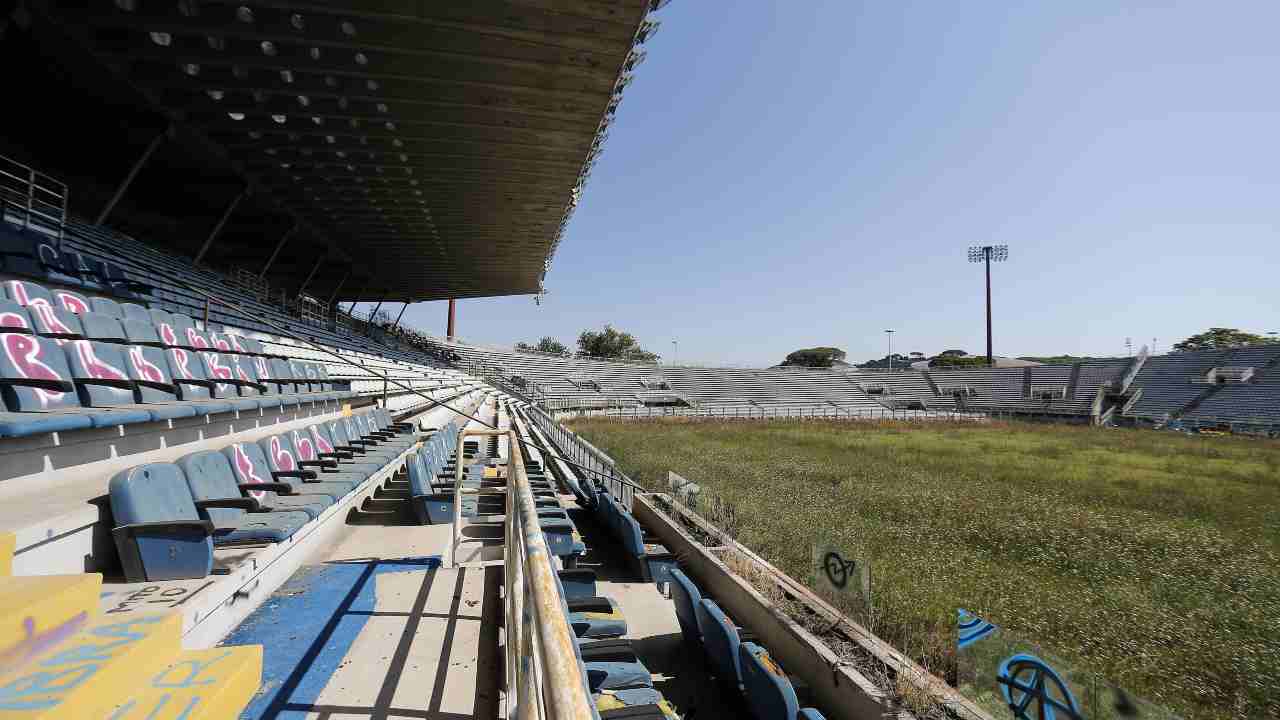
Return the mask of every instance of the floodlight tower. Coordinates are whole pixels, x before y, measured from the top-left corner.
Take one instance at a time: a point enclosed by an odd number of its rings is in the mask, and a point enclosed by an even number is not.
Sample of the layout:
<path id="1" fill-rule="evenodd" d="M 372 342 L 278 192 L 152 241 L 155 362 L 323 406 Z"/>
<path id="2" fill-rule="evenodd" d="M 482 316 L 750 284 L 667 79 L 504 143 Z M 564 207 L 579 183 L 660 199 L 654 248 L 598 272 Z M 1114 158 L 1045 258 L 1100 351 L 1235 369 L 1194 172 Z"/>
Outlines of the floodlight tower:
<path id="1" fill-rule="evenodd" d="M 986 274 L 986 315 L 987 337 L 987 358 L 989 367 L 994 367 L 992 340 L 991 285 L 991 262 L 1002 262 L 1008 259 L 1008 245 L 986 245 L 984 246 L 970 246 L 968 253 L 968 260 L 972 263 L 984 263 Z"/>
<path id="2" fill-rule="evenodd" d="M 885 332 L 888 338 L 888 345 L 889 349 L 888 358 L 888 368 L 891 372 L 893 369 L 892 337 L 895 330 L 893 329 L 886 329 Z"/>

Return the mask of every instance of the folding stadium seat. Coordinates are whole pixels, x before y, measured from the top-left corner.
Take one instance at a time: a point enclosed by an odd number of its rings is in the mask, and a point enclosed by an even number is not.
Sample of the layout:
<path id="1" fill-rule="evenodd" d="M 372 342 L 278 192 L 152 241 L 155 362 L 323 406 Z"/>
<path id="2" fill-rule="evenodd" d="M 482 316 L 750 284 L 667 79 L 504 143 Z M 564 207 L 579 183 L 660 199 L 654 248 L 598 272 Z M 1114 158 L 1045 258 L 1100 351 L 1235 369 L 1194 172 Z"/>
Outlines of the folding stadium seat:
<path id="1" fill-rule="evenodd" d="M 228 401 L 238 410 L 256 409 L 262 407 L 279 406 L 282 398 L 271 399 L 257 397 L 262 385 L 229 357 L 209 350 L 191 353 L 201 366 L 203 374 L 210 382 L 210 391 L 213 398 Z"/>
<path id="2" fill-rule="evenodd" d="M 212 570 L 214 525 L 201 517 L 182 471 L 176 464 L 154 463 L 134 467 L 119 473 L 110 480 L 108 493 L 115 525 L 112 534 L 127 581 L 134 582 L 203 578 Z"/>
<path id="3" fill-rule="evenodd" d="M 153 323 L 149 310 L 145 307 L 139 304 L 130 302 L 122 302 L 119 304 L 123 314 L 122 321 L 130 320 L 149 323 Z"/>
<path id="4" fill-rule="evenodd" d="M 346 483 L 334 484 L 315 482 L 316 472 L 308 470 L 273 471 L 266 454 L 258 443 L 252 442 L 230 444 L 221 450 L 228 459 L 240 483 L 247 484 L 266 482 L 287 484 L 293 488 L 292 496 L 307 497 L 315 504 L 332 505 L 347 494 L 350 485 Z"/>
<path id="5" fill-rule="evenodd" d="M 9 418 L 12 424 L 4 429 L 12 436 L 32 434 L 39 432 L 85 427 L 85 420 L 93 427 L 106 427 L 151 421 L 151 412 L 134 409 L 107 409 L 82 407 L 66 356 L 53 341 L 35 336 L 4 332 L 0 338 L 0 391 L 9 410 L 17 414 L 31 414 L 30 421 L 20 417 Z M 49 417 L 44 416 L 78 416 L 80 420 Z M 37 423 L 41 429 L 37 430 L 24 423 Z"/>
<path id="6" fill-rule="evenodd" d="M 55 306 L 77 315 L 81 315 L 93 311 L 91 301 L 83 295 L 72 291 L 60 289 L 55 289 L 50 292 Z"/>
<path id="7" fill-rule="evenodd" d="M 665 546 L 655 542 L 656 538 L 646 536 L 641 525 L 630 513 L 623 511 L 620 518 L 621 542 L 643 581 L 656 583 L 660 585 L 670 582 L 672 570 L 676 568 L 676 557 Z"/>
<path id="8" fill-rule="evenodd" d="M 703 643 L 703 638 L 699 629 L 697 613 L 697 607 L 703 599 L 700 590 L 693 581 L 678 568 L 674 568 L 671 572 L 671 595 L 675 608 L 678 623 L 686 643 L 692 647 L 701 647 Z"/>
<path id="9" fill-rule="evenodd" d="M 11 332 L 29 334 L 33 332 L 31 319 L 25 308 L 7 299 L 0 299 L 0 328 L 5 332 Z"/>
<path id="10" fill-rule="evenodd" d="M 124 331 L 126 341 L 133 345 L 142 345 L 160 348 L 169 347 L 159 339 L 156 327 L 148 320 L 126 318 L 121 324 Z"/>
<path id="11" fill-rule="evenodd" d="M 258 444 L 266 460 L 267 466 L 273 477 L 302 480 L 302 484 L 294 486 L 300 491 L 325 493 L 338 499 L 349 493 L 362 483 L 364 479 L 354 474 L 336 473 L 321 477 L 317 471 L 302 466 L 287 434 L 277 434 L 259 440 Z"/>
<path id="12" fill-rule="evenodd" d="M 172 377 L 165 351 L 159 348 L 136 345 L 123 349 L 127 362 L 127 373 L 136 386 L 136 395 L 140 402 L 150 405 L 169 405 L 178 404 L 192 409 L 197 416 L 228 412 L 233 410 L 231 403 L 212 399 L 181 399 L 182 391 Z"/>
<path id="13" fill-rule="evenodd" d="M 214 524 L 213 545 L 219 547 L 279 542 L 286 540 L 312 519 L 312 515 L 304 510 L 264 510 L 256 499 L 242 496 L 236 487 L 227 488 L 216 481 L 217 477 L 209 478 L 199 473 L 196 477 L 186 476 L 188 486 L 201 517 L 209 520 Z"/>
<path id="14" fill-rule="evenodd" d="M 797 715 L 797 720 L 825 720 L 825 717 L 817 709 L 811 708 L 802 708 Z"/>
<path id="15" fill-rule="evenodd" d="M 216 385 L 208 376 L 204 363 L 197 353 L 181 348 L 166 348 L 163 352 L 168 364 L 169 371 L 179 398 L 185 401 L 195 401 L 200 402 L 214 400 L 213 390 Z M 215 401 L 226 405 L 228 410 L 235 410 L 239 411 L 256 409 L 260 406 L 255 398 L 223 397 Z"/>
<path id="16" fill-rule="evenodd" d="M 455 511 L 454 492 L 437 492 L 433 485 L 433 472 L 429 464 L 420 453 L 411 453 L 407 459 L 408 480 L 410 488 L 411 506 L 419 523 L 426 525 L 452 523 Z"/>
<path id="17" fill-rule="evenodd" d="M 79 315 L 83 330 L 84 337 L 89 340 L 113 343 L 126 343 L 128 339 L 119 319 L 105 314 L 94 312 L 90 312 Z"/>
<path id="18" fill-rule="evenodd" d="M 739 654 L 746 703 L 752 714 L 758 720 L 792 720 L 798 717 L 821 718 L 821 714 L 814 710 L 802 716 L 795 690 L 784 671 L 770 656 L 766 649 L 752 642 L 743 642 L 739 648 Z"/>
<path id="19" fill-rule="evenodd" d="M 4 283 L 4 290 L 7 297 L 17 304 L 26 308 L 36 334 L 61 340 L 83 338 L 83 331 L 78 315 L 55 305 L 52 295 L 42 286 L 30 282 L 13 280 Z"/>
<path id="20" fill-rule="evenodd" d="M 151 420 L 161 420 L 196 416 L 196 408 L 184 403 L 153 405 L 139 405 L 136 390 L 136 384 L 129 376 L 129 362 L 120 346 L 84 340 L 68 343 L 64 348 L 73 380 L 76 386 L 81 404 L 86 407 L 130 409 L 148 413 Z"/>
<path id="21" fill-rule="evenodd" d="M 358 483 L 368 479 L 381 468 L 372 463 L 364 463 L 358 464 L 343 462 L 334 457 L 322 457 L 313 435 L 305 428 L 295 428 L 281 435 L 286 435 L 299 466 L 305 469 L 315 468 L 318 472 L 318 480 L 353 479 Z"/>
<path id="22" fill-rule="evenodd" d="M 742 643 L 737 627 L 729 619 L 714 601 L 703 598 L 695 607 L 699 634 L 702 638 L 702 645 L 713 674 L 727 687 L 735 690 L 739 693 L 744 692 L 742 662 L 739 650 Z"/>
<path id="23" fill-rule="evenodd" d="M 601 720 L 676 720 L 679 716 L 659 691 L 648 687 L 614 690 L 603 690 L 592 695 L 596 710 Z"/>
<path id="24" fill-rule="evenodd" d="M 243 497 L 252 500 L 257 507 L 251 509 L 264 509 L 275 511 L 305 512 L 311 519 L 317 517 L 331 504 L 324 495 L 293 495 L 293 486 L 287 483 L 258 482 L 240 483 L 228 457 L 223 451 L 209 450 L 186 455 L 177 461 L 187 478 L 194 497 L 210 499 Z"/>
<path id="25" fill-rule="evenodd" d="M 338 418 L 324 424 L 331 437 L 336 451 L 343 451 L 353 453 L 355 459 L 367 461 L 378 462 L 384 465 L 392 461 L 398 453 L 385 449 L 380 449 L 361 438 L 352 439 L 348 434 L 346 418 Z"/>
<path id="26" fill-rule="evenodd" d="M 92 312 L 120 320 L 124 319 L 124 314 L 123 310 L 118 302 L 109 298 L 99 297 L 93 297 L 90 301 Z"/>

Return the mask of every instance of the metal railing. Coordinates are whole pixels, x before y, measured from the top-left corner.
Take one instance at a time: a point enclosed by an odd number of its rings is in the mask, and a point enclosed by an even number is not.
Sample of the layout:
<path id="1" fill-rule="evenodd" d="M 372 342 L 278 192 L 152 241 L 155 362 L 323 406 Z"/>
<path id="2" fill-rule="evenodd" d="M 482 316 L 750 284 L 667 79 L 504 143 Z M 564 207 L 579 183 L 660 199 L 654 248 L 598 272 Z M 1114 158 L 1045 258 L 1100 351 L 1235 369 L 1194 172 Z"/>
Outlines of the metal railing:
<path id="1" fill-rule="evenodd" d="M 579 466 L 588 480 L 606 488 L 627 510 L 631 509 L 632 501 L 638 485 L 619 469 L 612 459 L 583 438 L 562 425 L 550 415 L 536 406 L 530 406 L 525 411 L 530 420 L 569 461 Z"/>
<path id="2" fill-rule="evenodd" d="M 574 635 L 568 623 L 552 563 L 525 468 L 526 467 L 515 427 L 504 430 L 460 430 L 455 464 L 453 545 L 449 557 L 456 568 L 457 547 L 461 539 L 462 499 L 465 494 L 475 496 L 504 494 L 504 617 L 506 680 L 506 717 L 530 720 L 589 720 L 593 717 L 589 690 L 577 660 Z M 505 437 L 508 442 L 507 487 L 462 489 L 465 439 L 471 437 Z"/>
<path id="3" fill-rule="evenodd" d="M 66 184 L 52 177 L 4 156 L 0 156 L 0 220 L 7 214 L 28 229 L 37 229 L 56 237 L 60 248 L 66 221 L 68 188 Z"/>

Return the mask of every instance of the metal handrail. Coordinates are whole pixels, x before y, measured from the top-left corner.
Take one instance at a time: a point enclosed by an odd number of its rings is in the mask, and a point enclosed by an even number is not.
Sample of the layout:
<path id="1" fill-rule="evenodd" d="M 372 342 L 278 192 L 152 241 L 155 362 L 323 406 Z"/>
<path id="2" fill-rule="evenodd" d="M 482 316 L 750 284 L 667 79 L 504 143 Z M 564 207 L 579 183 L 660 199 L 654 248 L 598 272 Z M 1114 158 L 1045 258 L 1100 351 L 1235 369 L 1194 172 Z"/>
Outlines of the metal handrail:
<path id="1" fill-rule="evenodd" d="M 507 484 L 503 490 L 479 490 L 476 494 L 505 493 L 504 545 L 504 624 L 506 656 L 506 717 L 534 720 L 589 720 L 593 717 L 590 692 L 579 666 L 574 636 L 566 618 L 562 597 L 526 471 L 518 431 L 524 430 L 515 414 L 510 412 L 507 430 L 459 430 L 456 452 L 454 494 L 455 501 L 453 546 L 449 557 L 455 567 L 461 525 L 463 448 L 466 437 L 505 437 L 508 443 Z"/>

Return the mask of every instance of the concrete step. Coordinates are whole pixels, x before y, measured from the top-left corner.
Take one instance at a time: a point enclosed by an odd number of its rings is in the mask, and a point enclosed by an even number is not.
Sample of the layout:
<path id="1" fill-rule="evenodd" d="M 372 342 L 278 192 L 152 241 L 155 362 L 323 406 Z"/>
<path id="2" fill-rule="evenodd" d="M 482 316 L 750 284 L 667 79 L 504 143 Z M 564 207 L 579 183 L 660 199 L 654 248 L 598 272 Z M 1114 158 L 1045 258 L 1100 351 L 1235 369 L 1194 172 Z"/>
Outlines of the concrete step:
<path id="1" fill-rule="evenodd" d="M 97 613 L 103 576 L 96 574 L 7 577 L 0 585 L 0 675 L 16 671 L 53 644 L 83 630 Z"/>
<path id="2" fill-rule="evenodd" d="M 178 720 L 220 720 L 238 717 L 258 689 L 262 672 L 262 645 L 242 645 L 181 652 L 174 661 L 152 676 L 149 682 L 121 700 L 112 709 L 111 720 L 158 720 L 162 718 Z"/>
<path id="3" fill-rule="evenodd" d="M 42 652 L 23 668 L 0 680 L 0 720 L 21 720 L 100 717 L 116 704 L 121 697 L 141 687 L 151 677 L 171 663 L 180 650 L 182 618 L 178 613 L 142 614 L 125 619 L 108 615 L 92 621 L 87 628 Z"/>

